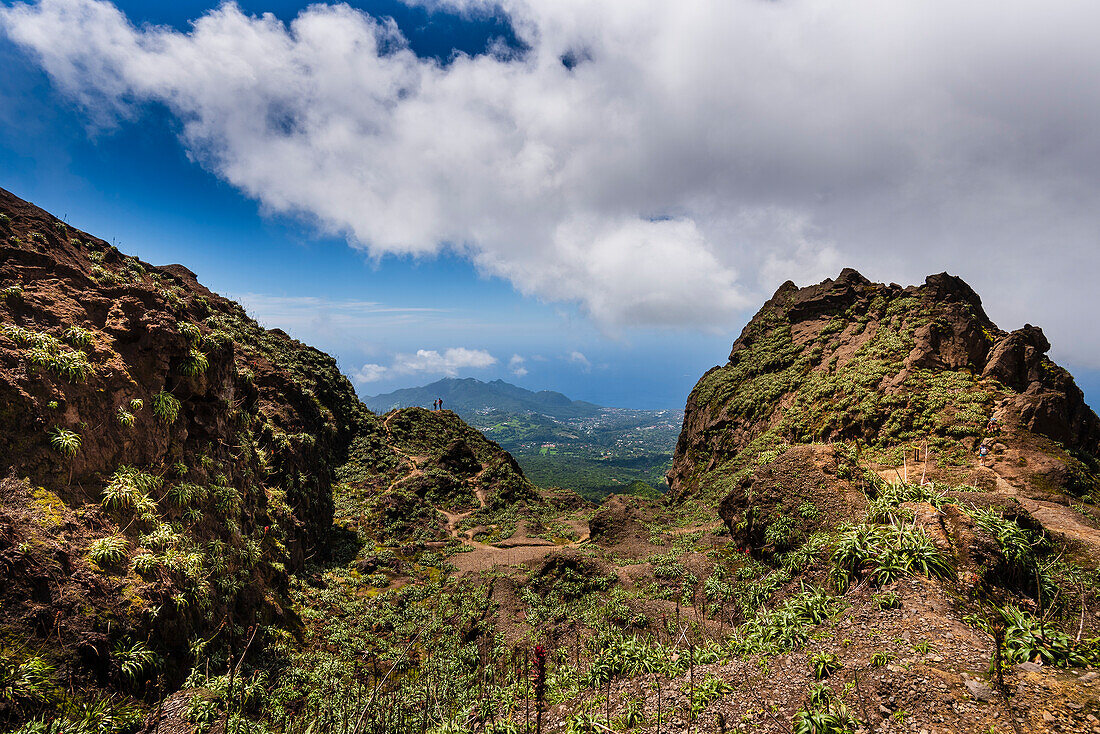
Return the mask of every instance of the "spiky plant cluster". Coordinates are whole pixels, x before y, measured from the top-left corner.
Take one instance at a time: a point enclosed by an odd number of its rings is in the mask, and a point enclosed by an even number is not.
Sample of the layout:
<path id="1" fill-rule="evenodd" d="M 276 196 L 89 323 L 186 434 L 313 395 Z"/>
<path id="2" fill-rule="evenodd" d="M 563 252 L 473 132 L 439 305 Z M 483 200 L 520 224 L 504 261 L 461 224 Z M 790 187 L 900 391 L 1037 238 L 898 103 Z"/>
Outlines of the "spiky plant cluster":
<path id="1" fill-rule="evenodd" d="M 209 365 L 209 361 L 205 354 L 196 349 L 191 349 L 187 357 L 182 361 L 179 369 L 181 373 L 187 376 L 196 376 L 205 372 Z"/>
<path id="2" fill-rule="evenodd" d="M 60 453 L 70 459 L 76 456 L 80 449 L 82 443 L 81 436 L 74 431 L 60 427 L 55 427 L 50 433 L 49 441 L 52 447 Z"/>
<path id="3" fill-rule="evenodd" d="M 55 671 L 45 658 L 38 656 L 32 656 L 18 663 L 16 656 L 10 653 L 8 649 L 0 649 L 0 701 L 22 704 L 40 704 L 46 702 L 52 695 L 52 679 Z"/>
<path id="4" fill-rule="evenodd" d="M 89 556 L 91 560 L 101 567 L 113 566 L 118 564 L 126 557 L 129 545 L 125 537 L 118 535 L 102 538 L 92 543 L 89 549 Z"/>
<path id="5" fill-rule="evenodd" d="M 177 322 L 177 329 L 187 340 L 192 345 L 198 344 L 202 337 L 202 332 L 199 326 L 190 322 Z"/>
<path id="6" fill-rule="evenodd" d="M 5 225 L 5 226 L 9 225 L 11 221 L 10 217 L 6 214 L 0 213 L 0 224 Z"/>
<path id="7" fill-rule="evenodd" d="M 37 242 L 41 244 L 47 244 L 47 239 L 42 233 L 38 232 L 31 232 L 29 237 L 32 241 Z"/>
<path id="8" fill-rule="evenodd" d="M 832 556 L 833 569 L 832 578 L 838 589 L 847 589 L 853 579 L 867 576 L 876 584 L 885 584 L 905 575 L 920 574 L 931 577 L 949 578 L 953 571 L 949 559 L 938 550 L 922 529 L 913 525 L 863 525 L 848 526 L 841 532 Z"/>
<path id="9" fill-rule="evenodd" d="M 17 301 L 22 299 L 23 294 L 23 290 L 22 286 L 18 284 L 14 284 L 6 287 L 0 290 L 0 298 L 6 301 Z"/>
<path id="10" fill-rule="evenodd" d="M 129 401 L 129 407 L 132 412 L 138 412 L 142 410 L 144 406 L 143 400 L 139 398 L 135 398 Z"/>
<path id="11" fill-rule="evenodd" d="M 136 420 L 135 415 L 121 406 L 117 409 L 116 416 L 119 424 L 125 427 L 134 427 Z"/>
<path id="12" fill-rule="evenodd" d="M 63 334 L 63 339 L 76 348 L 80 349 L 90 346 L 93 340 L 92 332 L 86 329 L 76 326 L 70 326 Z"/>
<path id="13" fill-rule="evenodd" d="M 152 409 L 155 416 L 162 422 L 166 424 L 174 423 L 178 416 L 180 408 L 180 401 L 166 391 L 162 391 L 152 397 Z"/>
<path id="14" fill-rule="evenodd" d="M 113 661 L 123 679 L 130 683 L 139 683 L 148 678 L 160 665 L 159 657 L 143 643 L 139 641 L 130 642 L 120 639 L 116 644 L 113 651 Z"/>
<path id="15" fill-rule="evenodd" d="M 35 331 L 11 324 L 4 324 L 0 329 L 0 333 L 20 346 L 27 348 L 27 361 L 32 365 L 48 369 L 72 382 L 83 382 L 94 371 L 85 353 L 71 349 L 60 340 L 49 334 Z"/>
<path id="16" fill-rule="evenodd" d="M 122 466 L 112 476 L 110 482 L 104 487 L 102 504 L 111 509 L 131 509 L 143 513 L 155 511 L 155 505 L 149 495 L 161 487 L 161 478 L 131 466 Z"/>

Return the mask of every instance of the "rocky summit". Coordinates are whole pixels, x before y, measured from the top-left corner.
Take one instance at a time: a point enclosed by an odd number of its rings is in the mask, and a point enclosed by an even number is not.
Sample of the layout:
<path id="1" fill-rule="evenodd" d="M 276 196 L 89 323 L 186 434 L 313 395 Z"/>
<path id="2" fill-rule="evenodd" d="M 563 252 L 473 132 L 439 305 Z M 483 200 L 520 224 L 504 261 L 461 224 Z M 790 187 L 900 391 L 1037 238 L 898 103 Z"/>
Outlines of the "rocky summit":
<path id="1" fill-rule="evenodd" d="M 946 273 L 909 287 L 872 283 L 852 269 L 812 287 L 781 286 L 744 329 L 725 364 L 706 372 L 690 394 L 665 496 L 658 500 L 614 494 L 597 506 L 566 489 L 534 486 L 511 456 L 451 412 L 409 407 L 376 415 L 364 407 L 332 358 L 250 318 L 239 305 L 205 289 L 185 266 L 150 266 L 0 189 L 0 728 L 24 734 L 114 732 L 234 732 L 380 734 L 559 732 L 925 732 L 1100 732 L 1100 423 L 1069 374 L 1046 357 L 1050 345 L 1037 326 L 1006 333 L 991 322 L 972 288 Z"/>

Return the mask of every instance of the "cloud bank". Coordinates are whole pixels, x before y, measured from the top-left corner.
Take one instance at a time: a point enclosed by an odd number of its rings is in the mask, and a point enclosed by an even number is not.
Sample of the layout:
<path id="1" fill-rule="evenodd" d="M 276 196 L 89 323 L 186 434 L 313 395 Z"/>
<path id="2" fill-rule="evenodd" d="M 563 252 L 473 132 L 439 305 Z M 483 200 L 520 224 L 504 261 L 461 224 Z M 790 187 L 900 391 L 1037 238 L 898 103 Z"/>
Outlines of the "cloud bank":
<path id="1" fill-rule="evenodd" d="M 183 144 L 198 162 L 274 211 L 302 215 L 375 255 L 430 255 L 449 247 L 530 296 L 576 303 L 603 326 L 729 326 L 742 310 L 784 280 L 815 281 L 853 264 L 875 278 L 912 282 L 944 268 L 961 274 L 986 296 L 992 315 L 1008 326 L 1039 320 L 1070 357 L 1100 365 L 1095 320 L 1074 317 L 1100 277 L 1100 84 L 1100 5 L 1090 0 L 948 2 L 944 0 L 782 0 L 657 0 L 618 2 L 507 0 L 500 4 L 528 51 L 502 49 L 442 65 L 414 55 L 394 25 L 342 5 L 312 5 L 287 26 L 273 16 L 251 17 L 230 3 L 199 17 L 189 31 L 133 26 L 113 5 L 95 0 L 44 0 L 0 9 L 7 37 L 34 53 L 53 80 L 101 125 L 140 114 L 142 103 L 163 103 L 181 120 Z M 462 11 L 488 7 L 468 0 L 444 4 Z"/>

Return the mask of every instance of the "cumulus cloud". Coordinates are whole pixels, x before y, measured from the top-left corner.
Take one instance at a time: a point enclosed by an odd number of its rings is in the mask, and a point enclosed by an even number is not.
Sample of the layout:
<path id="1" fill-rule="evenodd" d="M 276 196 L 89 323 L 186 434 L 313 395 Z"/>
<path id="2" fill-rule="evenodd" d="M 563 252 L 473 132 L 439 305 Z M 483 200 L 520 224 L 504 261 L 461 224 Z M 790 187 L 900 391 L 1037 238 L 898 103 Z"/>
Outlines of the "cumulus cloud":
<path id="1" fill-rule="evenodd" d="M 524 365 L 526 361 L 525 358 L 515 353 L 509 360 L 509 368 L 516 377 L 522 377 L 528 374 L 529 371 L 526 369 Z"/>
<path id="2" fill-rule="evenodd" d="M 435 350 L 419 350 L 414 354 L 396 354 L 391 370 L 399 374 L 428 373 L 455 376 L 460 369 L 467 368 L 479 369 L 489 367 L 497 363 L 497 359 L 485 350 L 459 348 L 448 348 L 441 354 Z"/>
<path id="3" fill-rule="evenodd" d="M 365 364 L 360 370 L 353 372 L 353 379 L 361 383 L 374 382 L 394 375 L 433 374 L 454 377 L 463 369 L 483 369 L 497 364 L 498 360 L 485 350 L 458 347 L 445 349 L 442 354 L 436 350 L 418 350 L 414 353 L 398 353 L 394 355 L 392 363 L 389 367 L 373 363 Z"/>
<path id="4" fill-rule="evenodd" d="M 369 383 L 377 381 L 383 378 L 388 371 L 386 367 L 378 364 L 369 363 L 364 365 L 359 370 L 353 371 L 352 378 L 359 383 Z"/>
<path id="5" fill-rule="evenodd" d="M 804 283 L 852 265 L 879 279 L 914 282 L 929 272 L 950 268 L 985 294 L 992 315 L 1009 325 L 1038 320 L 1079 359 L 1100 363 L 1095 321 L 1075 318 L 1100 274 L 1094 251 L 1100 218 L 1100 45 L 1094 43 L 1100 5 L 1090 0 L 948 2 L 944 0 L 789 0 L 652 0 L 646 3 L 524 0 L 425 2 L 428 6 L 507 13 L 527 52 L 460 56 L 447 65 L 416 57 L 394 25 L 343 5 L 311 5 L 287 26 L 271 15 L 247 16 L 231 3 L 205 13 L 188 31 L 134 26 L 114 7 L 99 0 L 44 0 L 0 9 L 7 36 L 33 52 L 58 86 L 87 109 L 96 125 L 136 114 L 147 101 L 164 104 L 180 119 L 183 143 L 196 160 L 273 211 L 299 214 L 374 254 L 433 254 L 448 246 L 534 297 L 577 303 L 602 325 L 728 326 L 740 311 L 788 277 Z"/>

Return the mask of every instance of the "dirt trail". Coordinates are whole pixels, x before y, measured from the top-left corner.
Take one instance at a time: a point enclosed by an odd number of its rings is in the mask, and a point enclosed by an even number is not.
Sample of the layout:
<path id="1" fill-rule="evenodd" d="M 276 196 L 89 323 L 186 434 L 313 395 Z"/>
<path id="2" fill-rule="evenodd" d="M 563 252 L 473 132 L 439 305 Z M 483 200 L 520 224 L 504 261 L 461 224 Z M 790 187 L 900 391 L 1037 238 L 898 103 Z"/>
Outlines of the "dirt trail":
<path id="1" fill-rule="evenodd" d="M 570 520 L 566 522 L 579 537 L 576 541 L 560 544 L 543 538 L 529 537 L 522 521 L 510 537 L 495 544 L 487 544 L 473 539 L 457 530 L 457 524 L 474 511 L 455 513 L 439 510 L 447 519 L 448 533 L 473 550 L 457 554 L 449 560 L 460 573 L 471 573 L 488 570 L 494 567 L 522 564 L 543 558 L 556 549 L 576 546 L 588 540 L 589 534 L 587 523 L 582 520 Z"/>

